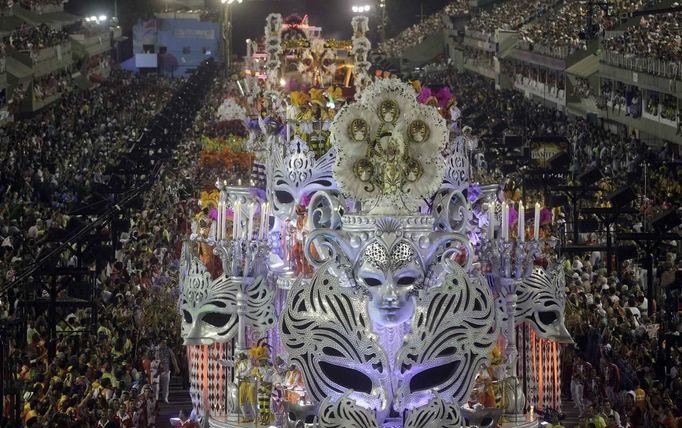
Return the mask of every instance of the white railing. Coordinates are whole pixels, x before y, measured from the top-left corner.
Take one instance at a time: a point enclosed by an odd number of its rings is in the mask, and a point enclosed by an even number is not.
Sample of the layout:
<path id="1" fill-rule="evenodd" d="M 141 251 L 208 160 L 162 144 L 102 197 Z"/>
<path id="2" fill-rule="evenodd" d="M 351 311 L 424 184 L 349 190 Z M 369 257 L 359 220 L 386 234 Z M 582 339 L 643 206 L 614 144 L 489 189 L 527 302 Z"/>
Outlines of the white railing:
<path id="1" fill-rule="evenodd" d="M 533 44 L 526 40 L 519 40 L 517 46 L 518 48 L 523 50 L 530 51 L 543 55 L 560 59 L 564 59 L 577 50 L 575 48 L 567 46 L 549 46 L 537 43 L 533 43 Z"/>
<path id="2" fill-rule="evenodd" d="M 682 64 L 678 62 L 664 61 L 657 58 L 639 56 L 632 54 L 624 54 L 612 51 L 605 51 L 602 57 L 602 62 L 609 65 L 630 70 L 654 75 L 672 79 L 677 79 L 682 80 Z"/>
<path id="3" fill-rule="evenodd" d="M 494 42 L 495 36 L 494 38 L 494 33 L 488 33 L 481 31 L 470 30 L 465 28 L 465 36 L 472 38 L 489 42 Z"/>

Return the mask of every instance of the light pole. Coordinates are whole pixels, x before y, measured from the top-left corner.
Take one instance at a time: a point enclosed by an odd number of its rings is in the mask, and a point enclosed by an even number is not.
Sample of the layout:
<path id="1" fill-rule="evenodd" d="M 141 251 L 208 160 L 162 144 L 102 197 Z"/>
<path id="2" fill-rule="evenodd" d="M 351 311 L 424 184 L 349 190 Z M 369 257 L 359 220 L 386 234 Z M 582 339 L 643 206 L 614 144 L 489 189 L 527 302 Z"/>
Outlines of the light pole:
<path id="1" fill-rule="evenodd" d="M 381 15 L 380 34 L 380 41 L 384 43 L 386 35 L 387 17 L 387 0 L 379 0 L 379 6 Z"/>
<path id="2" fill-rule="evenodd" d="M 232 12 L 231 7 L 234 2 L 241 4 L 243 0 L 221 0 L 221 2 L 224 6 L 223 25 L 224 52 L 225 66 L 225 76 L 229 75 L 229 71 L 231 67 L 232 38 Z"/>

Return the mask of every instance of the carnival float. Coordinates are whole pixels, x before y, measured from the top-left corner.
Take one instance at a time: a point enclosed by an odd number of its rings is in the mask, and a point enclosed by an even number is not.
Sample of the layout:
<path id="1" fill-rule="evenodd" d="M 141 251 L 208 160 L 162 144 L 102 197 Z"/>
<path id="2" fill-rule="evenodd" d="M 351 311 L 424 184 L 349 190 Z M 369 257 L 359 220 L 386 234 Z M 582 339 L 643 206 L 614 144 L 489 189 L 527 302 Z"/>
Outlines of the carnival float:
<path id="1" fill-rule="evenodd" d="M 182 332 L 188 355 L 192 402 L 205 427 L 315 427 L 402 428 L 538 426 L 537 412 L 561 407 L 561 345 L 572 341 L 564 326 L 565 284 L 561 264 L 544 243 L 544 220 L 548 212 L 540 201 L 525 207 L 496 182 L 486 179 L 486 164 L 478 152 L 474 130 L 460 123 L 457 101 L 447 89 L 423 87 L 418 83 L 370 76 L 368 17 L 354 16 L 352 41 L 323 40 L 320 29 L 299 18 L 268 15 L 262 43 L 249 41 L 245 67 L 205 132 L 201 160 L 206 173 L 200 208 L 183 251 L 179 308 L 183 318 Z"/>

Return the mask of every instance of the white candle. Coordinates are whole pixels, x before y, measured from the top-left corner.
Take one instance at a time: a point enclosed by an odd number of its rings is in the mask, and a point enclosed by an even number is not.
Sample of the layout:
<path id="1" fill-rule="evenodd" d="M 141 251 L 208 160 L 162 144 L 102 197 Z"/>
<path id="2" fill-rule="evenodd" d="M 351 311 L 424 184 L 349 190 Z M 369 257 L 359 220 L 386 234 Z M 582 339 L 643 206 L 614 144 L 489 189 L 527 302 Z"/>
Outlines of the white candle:
<path id="1" fill-rule="evenodd" d="M 534 222 L 534 238 L 535 240 L 539 240 L 540 218 L 540 214 L 541 210 L 540 203 L 536 203 L 535 205 Z"/>
<path id="2" fill-rule="evenodd" d="M 242 182 L 241 178 L 239 179 L 238 180 L 238 186 L 242 186 Z"/>
<path id="3" fill-rule="evenodd" d="M 520 241 L 524 241 L 525 239 L 525 208 L 522 201 L 519 204 L 518 227 L 518 240 Z"/>
<path id="4" fill-rule="evenodd" d="M 253 202 L 249 204 L 249 216 L 247 230 L 246 240 L 250 241 L 251 240 L 253 235 L 254 215 L 255 207 L 255 202 L 254 204 Z"/>
<path id="5" fill-rule="evenodd" d="M 502 218 L 502 239 L 508 239 L 509 225 L 509 213 L 508 204 L 506 201 L 503 203 Z"/>
<path id="6" fill-rule="evenodd" d="M 227 218 L 228 212 L 227 214 L 228 205 L 227 201 L 224 201 L 223 204 L 221 212 L 222 218 L 222 227 L 221 238 L 224 240 L 228 239 L 227 238 Z"/>
<path id="7" fill-rule="evenodd" d="M 266 241 L 267 239 L 267 225 L 268 219 L 267 214 L 269 202 L 265 202 L 265 203 L 261 205 L 260 229 L 259 238 L 262 240 Z"/>
<path id="8" fill-rule="evenodd" d="M 239 239 L 240 231 L 240 205 L 241 205 L 239 201 L 237 201 L 233 209 L 233 218 L 234 222 L 233 227 L 233 239 L 235 240 Z"/>
<path id="9" fill-rule="evenodd" d="M 223 227 L 223 202 L 219 201 L 218 205 L 217 214 L 217 225 L 216 240 L 220 241 L 222 239 Z"/>
<path id="10" fill-rule="evenodd" d="M 216 240 L 219 241 L 220 239 L 221 227 L 220 229 L 221 221 L 221 213 L 220 215 L 221 209 L 221 202 L 218 202 L 217 212 L 216 225 L 217 223 L 216 230 Z"/>
<path id="11" fill-rule="evenodd" d="M 489 203 L 488 215 L 489 221 L 488 233 L 488 237 L 490 240 L 494 239 L 495 217 L 495 208 L 496 204 L 494 200 Z"/>

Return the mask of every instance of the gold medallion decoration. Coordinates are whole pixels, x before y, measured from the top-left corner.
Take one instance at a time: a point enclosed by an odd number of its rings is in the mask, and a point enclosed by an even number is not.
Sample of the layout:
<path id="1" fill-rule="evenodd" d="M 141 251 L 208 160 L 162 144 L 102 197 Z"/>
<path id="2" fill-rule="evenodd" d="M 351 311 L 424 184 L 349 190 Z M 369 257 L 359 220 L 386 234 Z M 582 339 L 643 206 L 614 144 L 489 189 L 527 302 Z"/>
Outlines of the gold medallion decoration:
<path id="1" fill-rule="evenodd" d="M 400 115 L 400 110 L 398 105 L 396 101 L 389 99 L 384 101 L 379 105 L 379 109 L 377 113 L 379 118 L 382 122 L 389 123 L 395 123 Z"/>
<path id="2" fill-rule="evenodd" d="M 357 142 L 363 142 L 368 140 L 369 134 L 369 126 L 366 120 L 360 119 L 354 119 L 351 123 L 348 129 L 348 135 L 351 140 Z"/>
<path id="3" fill-rule="evenodd" d="M 408 128 L 408 137 L 411 143 L 421 143 L 428 140 L 430 132 L 428 125 L 424 121 L 420 120 L 416 120 L 411 122 Z"/>
<path id="4" fill-rule="evenodd" d="M 340 189 L 348 196 L 362 202 L 363 208 L 374 214 L 389 214 L 414 212 L 424 200 L 437 191 L 443 179 L 444 163 L 441 153 L 447 141 L 448 131 L 444 121 L 435 108 L 418 104 L 411 86 L 396 79 L 381 79 L 370 86 L 364 91 L 358 102 L 347 105 L 338 113 L 331 127 L 332 143 L 337 148 L 337 155 L 334 174 Z"/>

